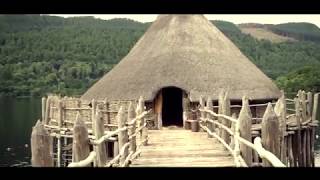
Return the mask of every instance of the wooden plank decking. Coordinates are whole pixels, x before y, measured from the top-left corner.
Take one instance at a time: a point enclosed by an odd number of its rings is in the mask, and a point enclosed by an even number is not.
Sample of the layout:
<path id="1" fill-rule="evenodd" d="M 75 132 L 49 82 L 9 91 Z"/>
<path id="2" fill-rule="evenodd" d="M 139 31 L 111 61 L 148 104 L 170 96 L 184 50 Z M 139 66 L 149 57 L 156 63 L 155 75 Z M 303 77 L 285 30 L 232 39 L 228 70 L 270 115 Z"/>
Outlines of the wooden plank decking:
<path id="1" fill-rule="evenodd" d="M 203 132 L 191 132 L 190 130 L 176 129 L 165 129 L 161 130 L 149 130 L 149 140 L 147 146 L 141 146 L 141 155 L 134 160 L 130 166 L 133 167 L 228 167 L 235 166 L 234 161 L 232 156 L 223 146 L 217 139 L 213 138 L 208 138 L 207 133 Z"/>

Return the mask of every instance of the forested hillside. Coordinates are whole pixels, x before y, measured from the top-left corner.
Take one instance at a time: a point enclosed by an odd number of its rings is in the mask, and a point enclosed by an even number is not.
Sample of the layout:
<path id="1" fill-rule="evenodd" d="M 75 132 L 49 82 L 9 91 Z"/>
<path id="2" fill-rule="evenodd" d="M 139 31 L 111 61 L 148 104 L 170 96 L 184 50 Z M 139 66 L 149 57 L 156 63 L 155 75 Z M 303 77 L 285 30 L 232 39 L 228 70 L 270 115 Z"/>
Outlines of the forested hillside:
<path id="1" fill-rule="evenodd" d="M 149 26 L 151 23 L 141 23 L 126 19 L 101 20 L 90 17 L 67 18 L 35 15 L 0 15 L 0 94 L 17 96 L 42 95 L 49 92 L 70 95 L 80 95 L 103 75 L 107 72 L 124 57 Z M 229 22 L 221 21 L 212 22 L 224 33 L 263 71 L 270 77 L 277 81 L 280 86 L 288 89 L 299 88 L 298 81 L 291 82 L 292 77 L 298 74 L 308 80 L 320 65 L 320 46 L 317 42 L 303 41 L 294 42 L 272 43 L 266 40 L 258 40 L 249 35 L 241 33 L 237 26 Z M 319 80 L 313 78 L 306 86 L 319 89 L 320 85 Z M 311 67 L 304 70 L 297 70 L 306 66 Z"/>

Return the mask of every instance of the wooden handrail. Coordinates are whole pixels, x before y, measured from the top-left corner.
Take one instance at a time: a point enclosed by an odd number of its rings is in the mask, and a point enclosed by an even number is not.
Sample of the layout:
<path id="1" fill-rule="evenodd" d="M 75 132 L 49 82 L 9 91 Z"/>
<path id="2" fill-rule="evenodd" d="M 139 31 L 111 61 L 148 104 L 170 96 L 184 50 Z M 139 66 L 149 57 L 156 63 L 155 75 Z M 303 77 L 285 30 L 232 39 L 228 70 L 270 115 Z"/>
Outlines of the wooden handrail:
<path id="1" fill-rule="evenodd" d="M 96 152 L 92 151 L 93 152 L 90 152 L 89 156 L 85 159 L 81 161 L 77 162 L 73 162 L 68 165 L 68 167 L 83 167 L 87 166 L 94 161 L 94 160 L 96 156 Z"/>
<path id="2" fill-rule="evenodd" d="M 260 157 L 265 159 L 271 163 L 274 167 L 286 167 L 276 156 L 269 151 L 265 150 L 262 145 L 261 142 L 261 138 L 257 136 L 254 140 L 254 144 L 243 138 L 238 135 L 229 128 L 226 126 L 220 123 L 208 118 L 200 118 L 201 123 L 202 122 L 207 122 L 213 123 L 217 125 L 225 130 L 232 136 L 236 138 L 238 141 L 247 146 L 251 148 L 255 151 L 257 152 Z M 199 122 L 200 127 L 206 131 L 209 135 L 213 136 L 217 139 L 233 154 L 234 158 L 238 158 L 235 151 L 220 137 L 215 133 L 213 132 L 208 128 L 200 123 Z M 213 111 L 206 109 L 198 109 L 202 112 L 206 112 L 216 117 L 221 117 L 233 122 L 237 123 L 239 121 L 231 117 L 225 115 L 214 113 Z"/>
<path id="3" fill-rule="evenodd" d="M 210 110 L 206 109 L 199 109 L 200 112 L 205 112 L 209 113 L 214 116 L 217 117 L 221 117 L 226 119 L 232 122 L 237 122 L 237 120 L 233 118 L 222 114 L 218 114 Z"/>

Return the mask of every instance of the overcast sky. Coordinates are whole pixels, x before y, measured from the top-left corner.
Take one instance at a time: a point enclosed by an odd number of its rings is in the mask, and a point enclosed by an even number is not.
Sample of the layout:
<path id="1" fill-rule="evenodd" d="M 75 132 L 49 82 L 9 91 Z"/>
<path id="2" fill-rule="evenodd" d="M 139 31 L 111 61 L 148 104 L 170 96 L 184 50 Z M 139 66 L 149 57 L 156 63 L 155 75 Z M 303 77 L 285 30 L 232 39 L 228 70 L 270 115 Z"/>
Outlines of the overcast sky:
<path id="1" fill-rule="evenodd" d="M 315 24 L 319 27 L 320 27 L 320 15 L 314 15 L 310 14 L 306 15 L 298 14 L 300 15 L 291 14 L 293 15 L 269 15 L 251 14 L 247 15 L 243 14 L 232 14 L 228 15 L 216 14 L 206 14 L 208 15 L 204 15 L 210 20 L 223 20 L 232 22 L 236 24 L 243 23 L 251 23 L 272 24 L 276 24 L 290 22 L 309 22 Z M 133 14 L 135 15 L 127 14 L 109 14 L 105 15 L 99 14 L 53 14 L 51 15 L 58 16 L 68 17 L 79 16 L 93 16 L 96 18 L 104 19 L 121 18 L 127 18 L 142 22 L 150 22 L 155 20 L 157 16 L 157 14 L 146 14 L 148 15 L 142 14 Z"/>

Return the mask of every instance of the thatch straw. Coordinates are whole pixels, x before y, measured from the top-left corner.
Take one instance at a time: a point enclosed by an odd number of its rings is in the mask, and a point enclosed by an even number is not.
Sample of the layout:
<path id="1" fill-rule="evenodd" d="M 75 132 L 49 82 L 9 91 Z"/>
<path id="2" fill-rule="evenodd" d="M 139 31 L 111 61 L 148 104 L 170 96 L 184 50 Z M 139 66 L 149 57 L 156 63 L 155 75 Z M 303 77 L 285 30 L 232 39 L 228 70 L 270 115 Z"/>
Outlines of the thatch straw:
<path id="1" fill-rule="evenodd" d="M 82 97 L 82 99 L 104 99 L 105 97 L 109 100 L 132 100 L 137 99 L 142 96 L 148 101 L 152 100 L 161 88 L 171 86 L 179 87 L 188 93 L 191 101 L 198 101 L 200 95 L 211 96 L 213 100 L 217 100 L 219 92 L 223 89 L 229 92 L 229 96 L 231 100 L 241 100 L 242 96 L 246 95 L 249 99 L 277 99 L 281 94 L 279 90 L 267 76 L 262 72 L 246 57 L 241 52 L 230 40 L 202 15 L 160 15 L 141 38 L 135 45 L 126 57 L 108 73 L 90 88 Z"/>

